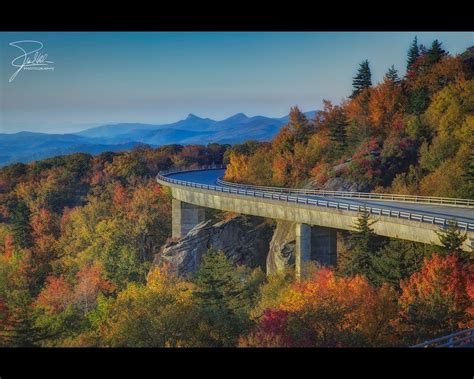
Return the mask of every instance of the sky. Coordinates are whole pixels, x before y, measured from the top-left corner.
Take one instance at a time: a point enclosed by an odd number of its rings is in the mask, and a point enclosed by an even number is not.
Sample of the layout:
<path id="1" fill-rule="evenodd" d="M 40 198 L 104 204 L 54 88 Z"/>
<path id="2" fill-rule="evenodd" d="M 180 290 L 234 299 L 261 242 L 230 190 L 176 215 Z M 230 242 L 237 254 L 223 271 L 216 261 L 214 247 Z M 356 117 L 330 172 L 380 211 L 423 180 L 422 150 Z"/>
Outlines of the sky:
<path id="1" fill-rule="evenodd" d="M 0 133 L 27 131 L 54 133 L 69 133 L 104 124 L 134 122 L 158 124 L 172 122 L 186 118 L 189 113 L 219 120 L 241 112 L 250 116 L 259 115 L 281 117 L 287 114 L 291 106 L 297 105 L 304 111 L 321 109 L 323 99 L 339 102 L 351 93 L 352 78 L 362 60 L 368 59 L 371 64 L 373 83 L 380 81 L 389 67 L 394 64 L 401 74 L 405 73 L 406 52 L 416 34 L 420 43 L 428 45 L 435 39 L 440 40 L 446 50 L 453 54 L 461 53 L 468 47 L 474 45 L 474 32 L 222 32 L 0 32 Z M 40 41 L 43 45 L 35 61 L 33 53 L 28 54 L 31 63 L 51 62 L 37 70 L 25 67 L 10 81 L 17 68 L 11 62 L 23 54 L 18 45 L 28 52 L 41 45 L 35 42 L 16 42 L 25 40 Z M 22 57 L 13 62 L 21 67 Z"/>

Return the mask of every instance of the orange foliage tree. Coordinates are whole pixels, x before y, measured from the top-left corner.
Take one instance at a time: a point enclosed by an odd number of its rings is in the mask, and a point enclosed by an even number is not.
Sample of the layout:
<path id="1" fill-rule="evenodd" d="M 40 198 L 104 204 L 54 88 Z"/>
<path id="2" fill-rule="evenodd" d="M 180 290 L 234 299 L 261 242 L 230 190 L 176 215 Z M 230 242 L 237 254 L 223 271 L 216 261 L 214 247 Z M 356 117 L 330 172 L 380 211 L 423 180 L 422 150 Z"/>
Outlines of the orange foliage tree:
<path id="1" fill-rule="evenodd" d="M 401 332 L 410 343 L 415 343 L 449 334 L 461 328 L 474 327 L 474 290 L 474 265 L 470 264 L 463 265 L 455 254 L 444 257 L 436 254 L 430 259 L 425 258 L 424 264 L 421 271 L 415 273 L 408 279 L 401 282 L 402 293 L 399 299 L 401 309 L 399 327 Z"/>
<path id="2" fill-rule="evenodd" d="M 371 89 L 371 92 L 369 102 L 369 115 L 373 128 L 377 131 L 378 135 L 387 135 L 394 122 L 402 120 L 403 102 L 402 90 L 400 85 L 386 78 L 382 83 Z"/>
<path id="3" fill-rule="evenodd" d="M 383 346 L 396 344 L 391 326 L 391 322 L 397 313 L 396 299 L 394 290 L 386 284 L 379 289 L 372 288 L 363 276 L 347 277 L 337 277 L 331 269 L 323 268 L 316 272 L 310 280 L 295 284 L 282 298 L 279 307 L 265 310 L 256 330 L 250 335 L 241 339 L 242 346 L 359 346 Z"/>

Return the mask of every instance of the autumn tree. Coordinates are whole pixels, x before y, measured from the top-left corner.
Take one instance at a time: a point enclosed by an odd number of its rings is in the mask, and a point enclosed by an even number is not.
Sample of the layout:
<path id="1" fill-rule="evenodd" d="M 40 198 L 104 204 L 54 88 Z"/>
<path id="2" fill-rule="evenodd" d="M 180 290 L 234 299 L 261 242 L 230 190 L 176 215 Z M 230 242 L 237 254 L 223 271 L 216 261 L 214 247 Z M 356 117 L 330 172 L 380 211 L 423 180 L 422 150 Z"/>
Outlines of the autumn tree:
<path id="1" fill-rule="evenodd" d="M 293 284 L 276 307 L 266 309 L 260 319 L 256 330 L 240 340 L 240 346 L 318 347 L 381 346 L 396 344 L 389 321 L 396 317 L 397 308 L 394 291 L 387 286 L 377 289 L 372 288 L 364 277 L 338 278 L 330 269 L 324 268 L 315 273 L 309 280 Z"/>
<path id="2" fill-rule="evenodd" d="M 92 317 L 95 321 L 98 335 L 98 342 L 101 346 L 120 347 L 188 347 L 199 346 L 194 337 L 199 320 L 196 316 L 195 307 L 192 300 L 192 288 L 191 284 L 180 279 L 164 269 L 156 269 L 150 274 L 147 284 L 130 283 L 126 289 L 119 293 L 116 300 L 102 301 L 100 308 L 93 312 Z"/>
<path id="3" fill-rule="evenodd" d="M 402 294 L 399 299 L 401 309 L 400 313 L 399 330 L 409 344 L 413 344 L 452 333 L 460 329 L 474 326 L 474 309 L 472 305 L 474 300 L 473 295 L 472 266 L 463 266 L 456 255 L 442 256 L 435 254 L 429 259 L 425 258 L 421 271 L 415 273 L 408 279 L 401 282 Z"/>
<path id="4" fill-rule="evenodd" d="M 402 122 L 402 114 L 404 106 L 404 99 L 401 87 L 397 83 L 397 82 L 389 78 L 385 78 L 383 82 L 379 84 L 371 90 L 371 94 L 368 105 L 369 116 L 373 129 L 371 134 L 385 137 L 396 124 Z"/>
<path id="5" fill-rule="evenodd" d="M 86 313 L 95 308 L 97 298 L 100 293 L 109 293 L 116 287 L 110 281 L 106 280 L 101 264 L 97 260 L 90 265 L 84 266 L 76 275 L 77 279 L 74 288 L 73 296 L 75 305 L 82 309 L 84 313 Z"/>

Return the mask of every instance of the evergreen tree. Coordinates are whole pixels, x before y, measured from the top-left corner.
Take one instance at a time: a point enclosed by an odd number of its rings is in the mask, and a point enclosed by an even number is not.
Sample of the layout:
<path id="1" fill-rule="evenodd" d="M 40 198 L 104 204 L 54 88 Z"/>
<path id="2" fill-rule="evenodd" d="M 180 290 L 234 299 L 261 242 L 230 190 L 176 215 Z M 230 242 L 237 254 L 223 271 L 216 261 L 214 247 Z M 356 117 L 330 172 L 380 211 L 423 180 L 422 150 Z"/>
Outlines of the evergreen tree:
<path id="1" fill-rule="evenodd" d="M 419 47 L 419 55 L 422 56 L 426 54 L 427 50 L 427 48 L 422 44 L 420 44 Z"/>
<path id="2" fill-rule="evenodd" d="M 204 255 L 194 281 L 198 288 L 193 292 L 199 307 L 199 316 L 204 326 L 204 332 L 200 338 L 205 346 L 235 346 L 239 336 L 249 330 L 252 324 L 248 314 L 248 296 L 255 291 L 251 291 L 249 287 L 255 287 L 253 282 L 247 278 L 242 278 L 241 273 L 227 258 L 224 253 L 211 249 Z"/>
<path id="3" fill-rule="evenodd" d="M 436 233 L 438 236 L 440 241 L 444 248 L 444 252 L 447 254 L 453 253 L 457 253 L 463 257 L 464 253 L 461 248 L 467 237 L 466 233 L 461 232 L 458 227 L 457 221 L 453 220 L 449 220 L 448 223 L 447 228 Z"/>
<path id="4" fill-rule="evenodd" d="M 416 115 L 420 115 L 425 112 L 428 107 L 430 103 L 429 90 L 425 87 L 421 87 L 413 91 L 409 97 L 409 102 L 407 108 L 408 113 Z"/>
<path id="5" fill-rule="evenodd" d="M 389 69 L 385 75 L 385 79 L 388 80 L 392 81 L 393 83 L 397 83 L 401 80 L 400 79 L 398 75 L 398 71 L 395 68 L 393 64 Z"/>
<path id="6" fill-rule="evenodd" d="M 365 210 L 360 213 L 355 226 L 356 231 L 351 232 L 349 240 L 353 247 L 343 259 L 339 268 L 339 271 L 344 275 L 352 276 L 357 274 L 364 275 L 371 281 L 373 277 L 373 271 L 372 258 L 384 244 L 385 240 L 376 234 L 371 227 L 376 221 L 370 221 L 370 213 Z"/>
<path id="7" fill-rule="evenodd" d="M 235 269 L 224 253 L 211 248 L 204 256 L 196 275 L 195 282 L 198 287 L 195 295 L 201 302 L 211 306 L 225 306 L 229 311 L 233 310 L 236 300 L 242 295 L 242 289 L 235 275 Z"/>
<path id="8" fill-rule="evenodd" d="M 442 43 L 437 40 L 434 40 L 432 44 L 430 49 L 426 52 L 427 58 L 429 64 L 434 64 L 440 61 L 442 57 L 447 55 L 448 54 L 442 47 Z"/>
<path id="9" fill-rule="evenodd" d="M 369 62 L 370 61 L 366 60 L 361 63 L 357 74 L 353 79 L 353 92 L 350 98 L 355 98 L 358 94 L 367 89 L 371 87 L 372 83 L 371 78 L 371 71 L 369 66 Z"/>
<path id="10" fill-rule="evenodd" d="M 409 71 L 412 65 L 413 65 L 420 55 L 420 50 L 418 46 L 417 40 L 417 36 L 416 35 L 410 47 L 408 52 L 407 65 L 407 71 Z"/>
<path id="11" fill-rule="evenodd" d="M 428 245 L 395 239 L 390 239 L 390 241 L 372 256 L 372 272 L 369 278 L 374 285 L 380 286 L 384 283 L 389 283 L 392 287 L 400 289 L 400 280 L 407 278 L 422 267 L 424 257 L 430 254 L 434 248 Z"/>
<path id="12" fill-rule="evenodd" d="M 27 206 L 24 201 L 20 200 L 21 201 L 14 201 L 13 203 L 9 204 L 9 208 L 12 209 L 12 217 L 11 221 L 12 225 L 12 232 L 15 243 L 17 247 L 23 248 L 27 248 L 32 246 L 32 240 L 31 236 L 32 230 L 30 223 L 30 212 Z"/>
<path id="13" fill-rule="evenodd" d="M 332 142 L 334 142 L 337 151 L 336 152 L 338 157 L 343 153 L 347 146 L 347 135 L 346 131 L 348 124 L 346 116 L 342 110 L 339 107 L 336 111 L 334 116 L 329 120 L 328 125 L 330 132 L 330 138 Z"/>

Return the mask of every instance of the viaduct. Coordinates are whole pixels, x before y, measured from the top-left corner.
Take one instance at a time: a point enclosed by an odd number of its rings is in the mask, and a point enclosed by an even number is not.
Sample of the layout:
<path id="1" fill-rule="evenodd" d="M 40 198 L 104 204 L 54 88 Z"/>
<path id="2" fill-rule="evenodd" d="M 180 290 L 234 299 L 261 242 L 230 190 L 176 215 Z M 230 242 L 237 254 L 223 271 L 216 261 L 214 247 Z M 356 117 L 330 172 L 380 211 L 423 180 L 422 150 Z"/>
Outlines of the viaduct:
<path id="1" fill-rule="evenodd" d="M 334 265 L 336 261 L 336 230 L 353 230 L 360 211 L 370 212 L 371 218 L 377 221 L 371 226 L 378 235 L 425 243 L 440 244 L 439 237 L 436 233 L 447 226 L 451 220 L 456 221 L 458 227 L 466 233 L 468 238 L 462 247 L 464 251 L 472 252 L 474 248 L 474 200 L 352 192 L 307 190 L 300 190 L 283 188 L 251 186 L 226 182 L 221 179 L 225 171 L 224 166 L 188 171 L 161 173 L 157 175 L 157 181 L 162 185 L 171 187 L 172 195 L 172 237 L 183 237 L 196 225 L 205 219 L 205 207 L 220 210 L 287 221 L 296 222 L 296 246 L 295 269 L 297 278 L 300 278 L 302 265 L 309 260 L 314 260 L 324 265 Z"/>

